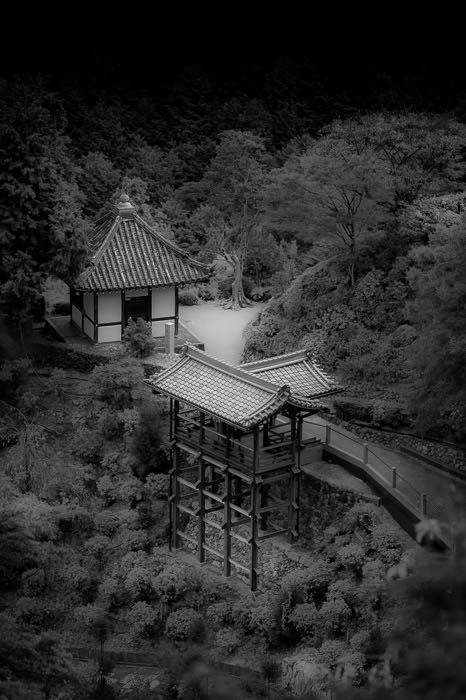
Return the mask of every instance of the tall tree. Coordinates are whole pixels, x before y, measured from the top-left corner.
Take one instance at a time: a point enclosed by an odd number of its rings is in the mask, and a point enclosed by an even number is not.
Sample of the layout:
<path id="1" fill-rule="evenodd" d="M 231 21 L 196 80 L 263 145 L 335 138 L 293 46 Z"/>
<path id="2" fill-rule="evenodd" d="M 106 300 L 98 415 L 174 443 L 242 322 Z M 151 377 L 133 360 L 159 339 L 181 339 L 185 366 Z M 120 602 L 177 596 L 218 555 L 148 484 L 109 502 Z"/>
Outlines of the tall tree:
<path id="1" fill-rule="evenodd" d="M 263 209 L 262 200 L 262 189 L 266 181 L 270 164 L 270 159 L 262 139 L 250 132 L 238 131 L 221 132 L 215 154 L 209 164 L 201 181 L 195 185 L 194 190 L 197 194 L 200 205 L 194 213 L 193 220 L 197 225 L 207 227 L 209 231 L 210 246 L 219 253 L 231 264 L 233 271 L 232 293 L 226 307 L 236 309 L 249 304 L 243 289 L 243 275 L 246 258 L 252 239 L 260 230 Z"/>
<path id="2" fill-rule="evenodd" d="M 450 211 L 445 212 L 445 205 L 440 209 L 441 223 L 430 233 L 428 244 L 413 249 L 411 256 L 415 263 L 409 274 L 409 279 L 415 295 L 409 307 L 411 319 L 419 334 L 419 339 L 413 347 L 412 360 L 419 378 L 419 388 L 416 398 L 416 409 L 420 429 L 426 431 L 433 428 L 449 428 L 457 439 L 465 439 L 466 399 L 466 322 L 464 312 L 466 301 L 466 216 L 456 213 L 457 225 L 451 225 L 455 209 L 461 197 L 449 197 Z"/>
<path id="3" fill-rule="evenodd" d="M 42 285 L 48 275 L 56 273 L 69 278 L 77 272 L 85 254 L 84 237 L 85 222 L 82 216 L 82 199 L 75 181 L 75 172 L 68 150 L 69 142 L 64 133 L 66 122 L 60 99 L 48 92 L 39 80 L 30 83 L 15 81 L 2 83 L 4 97 L 0 111 L 0 151 L 2 158 L 2 169 L 0 175 L 0 244 L 2 251 L 0 262 L 1 301 L 5 303 L 11 316 L 20 326 L 30 316 L 32 304 L 40 293 Z"/>
<path id="4" fill-rule="evenodd" d="M 326 250 L 324 254 L 338 254 L 345 261 L 350 287 L 356 283 L 357 263 L 362 248 L 369 240 L 381 235 L 382 226 L 389 217 L 387 203 L 392 201 L 393 195 L 392 180 L 387 166 L 370 145 L 352 143 L 344 137 L 331 132 L 317 140 L 300 155 L 293 155 L 280 170 L 275 171 L 267 194 L 270 225 L 314 244 L 322 244 Z"/>

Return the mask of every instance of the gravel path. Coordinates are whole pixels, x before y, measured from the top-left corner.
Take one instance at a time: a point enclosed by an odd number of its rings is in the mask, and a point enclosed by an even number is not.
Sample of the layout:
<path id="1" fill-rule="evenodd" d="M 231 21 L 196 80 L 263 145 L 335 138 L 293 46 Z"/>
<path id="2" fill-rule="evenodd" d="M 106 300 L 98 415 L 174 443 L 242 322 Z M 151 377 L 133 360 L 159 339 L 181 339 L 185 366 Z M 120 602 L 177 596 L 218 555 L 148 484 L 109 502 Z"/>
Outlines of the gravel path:
<path id="1" fill-rule="evenodd" d="M 249 307 L 244 308 L 237 311 L 227 310 L 213 302 L 208 302 L 203 304 L 191 306 L 179 306 L 179 312 L 180 318 L 189 330 L 205 344 L 205 351 L 213 356 L 232 364 L 239 364 L 245 341 L 242 333 L 249 321 L 256 317 L 259 312 L 265 307 L 265 303 L 256 303 Z"/>

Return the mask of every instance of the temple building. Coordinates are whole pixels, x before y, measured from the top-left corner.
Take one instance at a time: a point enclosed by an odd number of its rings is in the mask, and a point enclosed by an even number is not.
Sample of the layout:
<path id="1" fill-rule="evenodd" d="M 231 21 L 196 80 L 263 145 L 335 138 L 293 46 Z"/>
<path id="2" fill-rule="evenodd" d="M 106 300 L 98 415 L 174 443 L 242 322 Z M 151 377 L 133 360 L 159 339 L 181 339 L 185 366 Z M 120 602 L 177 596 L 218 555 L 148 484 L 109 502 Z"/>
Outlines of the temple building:
<path id="1" fill-rule="evenodd" d="M 98 221 L 88 241 L 91 258 L 90 262 L 70 290 L 71 319 L 86 335 L 97 343 L 120 341 L 128 320 L 141 318 L 151 323 L 153 337 L 164 336 L 166 321 L 175 322 L 175 334 L 178 334 L 178 286 L 197 283 L 207 280 L 211 274 L 209 266 L 196 262 L 177 246 L 148 224 L 137 214 L 127 195 L 122 194 L 119 202 L 110 213 Z"/>
<path id="2" fill-rule="evenodd" d="M 252 590 L 257 589 L 260 541 L 285 534 L 291 542 L 297 537 L 299 520 L 299 478 L 302 460 L 313 461 L 312 452 L 320 448 L 317 438 L 303 438 L 304 417 L 327 410 L 318 398 L 342 390 L 313 364 L 308 353 L 301 351 L 236 368 L 190 346 L 185 346 L 179 360 L 169 368 L 145 381 L 155 392 L 170 398 L 172 461 L 170 485 L 170 545 L 177 549 L 183 543 L 196 551 L 201 563 L 211 557 L 221 561 L 224 574 L 230 577 L 232 568 L 248 576 Z M 248 561 L 243 560 L 245 545 L 248 552 Z"/>

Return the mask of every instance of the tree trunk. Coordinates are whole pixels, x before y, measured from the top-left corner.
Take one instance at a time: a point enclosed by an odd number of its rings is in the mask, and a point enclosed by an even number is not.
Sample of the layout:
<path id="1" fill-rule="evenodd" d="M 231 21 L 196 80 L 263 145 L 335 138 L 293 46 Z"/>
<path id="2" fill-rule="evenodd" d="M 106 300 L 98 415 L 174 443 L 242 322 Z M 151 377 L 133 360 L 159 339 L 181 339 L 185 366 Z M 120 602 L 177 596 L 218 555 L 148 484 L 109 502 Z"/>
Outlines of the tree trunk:
<path id="1" fill-rule="evenodd" d="M 224 308 L 227 309 L 238 310 L 243 307 L 250 306 L 251 302 L 246 298 L 243 287 L 243 257 L 235 253 L 233 254 L 228 254 L 227 259 L 234 267 L 234 277 L 232 285 L 232 293 L 230 299 L 225 303 Z"/>

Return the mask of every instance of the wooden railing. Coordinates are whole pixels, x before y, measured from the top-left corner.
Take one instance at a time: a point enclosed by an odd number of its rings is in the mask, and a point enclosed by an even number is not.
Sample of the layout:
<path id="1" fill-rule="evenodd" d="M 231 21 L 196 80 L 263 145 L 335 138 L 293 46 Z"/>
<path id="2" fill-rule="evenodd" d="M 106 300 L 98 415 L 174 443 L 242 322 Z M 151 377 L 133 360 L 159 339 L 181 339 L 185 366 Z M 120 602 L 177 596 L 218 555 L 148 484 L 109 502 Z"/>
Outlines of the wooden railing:
<path id="1" fill-rule="evenodd" d="M 252 472 L 254 468 L 254 449 L 239 439 L 228 437 L 223 433 L 218 431 L 209 423 L 203 424 L 191 415 L 186 413 L 177 415 L 175 430 L 175 438 L 195 451 L 201 452 L 221 462 L 228 461 L 232 466 Z M 257 467 L 257 473 L 283 468 L 294 465 L 294 457 L 293 440 L 280 440 L 268 446 L 259 448 Z"/>
<path id="2" fill-rule="evenodd" d="M 439 514 L 434 504 L 428 500 L 427 494 L 421 492 L 395 468 L 389 464 L 372 450 L 369 445 L 356 436 L 341 432 L 336 427 L 307 419 L 306 425 L 312 426 L 312 431 L 322 442 L 327 453 L 335 456 L 358 467 L 370 477 L 375 486 L 379 485 L 396 500 L 411 512 L 414 517 L 419 520 L 426 518 L 438 518 Z M 445 543 L 449 544 L 450 539 L 449 534 L 445 531 L 444 536 Z"/>

